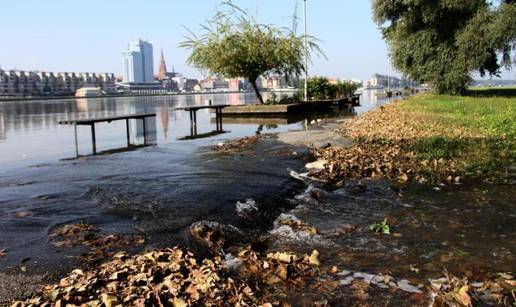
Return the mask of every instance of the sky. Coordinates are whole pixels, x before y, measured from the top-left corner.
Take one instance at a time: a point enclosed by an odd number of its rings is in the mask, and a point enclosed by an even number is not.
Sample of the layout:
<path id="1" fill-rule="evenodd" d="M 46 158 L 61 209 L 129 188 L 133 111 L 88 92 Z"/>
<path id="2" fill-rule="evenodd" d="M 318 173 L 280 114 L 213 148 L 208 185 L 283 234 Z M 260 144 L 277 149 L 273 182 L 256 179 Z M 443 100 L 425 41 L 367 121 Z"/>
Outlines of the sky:
<path id="1" fill-rule="evenodd" d="M 200 72 L 185 63 L 188 56 L 188 51 L 177 47 L 187 34 L 186 27 L 196 32 L 206 19 L 212 17 L 220 0 L 204 0 L 200 1 L 184 0 L 97 0 L 81 1 L 59 0 L 30 0 L 16 1 L 4 0 L 1 6 L 2 18 L 0 53 L 0 68 L 5 69 L 38 70 L 57 72 L 112 72 L 118 75 L 122 73 L 122 52 L 130 41 L 140 38 L 148 40 L 154 47 L 155 72 L 159 64 L 159 53 L 163 48 L 169 72 L 172 68 L 188 77 L 201 77 Z M 310 68 L 310 74 L 349 79 L 368 79 L 374 73 L 398 74 L 390 65 L 387 48 L 371 15 L 371 2 L 367 0 L 308 0 L 308 32 L 320 40 L 320 45 L 328 59 L 315 58 Z M 236 4 L 254 13 L 260 23 L 270 23 L 291 28 L 296 1 L 299 1 L 298 16 L 302 17 L 302 0 L 233 0 Z M 300 20 L 298 30 L 302 31 L 304 23 Z M 514 77 L 514 73 L 504 73 L 504 77 Z"/>

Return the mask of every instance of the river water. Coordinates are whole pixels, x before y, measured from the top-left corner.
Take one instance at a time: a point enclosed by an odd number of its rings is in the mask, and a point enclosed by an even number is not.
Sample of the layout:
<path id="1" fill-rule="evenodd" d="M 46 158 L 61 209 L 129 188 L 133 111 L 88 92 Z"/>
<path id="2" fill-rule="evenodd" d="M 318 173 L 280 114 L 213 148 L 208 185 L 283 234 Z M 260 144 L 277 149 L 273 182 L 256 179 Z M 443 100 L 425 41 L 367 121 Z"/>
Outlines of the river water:
<path id="1" fill-rule="evenodd" d="M 294 149 L 270 139 L 262 146 L 264 154 L 237 158 L 214 153 L 210 146 L 235 138 L 254 135 L 259 130 L 263 134 L 303 129 L 312 118 L 284 119 L 270 119 L 265 122 L 249 120 L 242 124 L 234 120 L 225 120 L 223 126 L 224 134 L 190 140 L 180 140 L 191 133 L 189 112 L 174 110 L 179 107 L 207 104 L 208 99 L 214 104 L 255 103 L 254 94 L 216 94 L 212 95 L 195 95 L 9 102 L 0 102 L 0 249 L 9 250 L 8 255 L 0 261 L 0 269 L 19 264 L 19 260 L 30 256 L 42 262 L 55 260 L 55 251 L 48 243 L 48 234 L 59 225 L 81 222 L 92 223 L 107 232 L 132 233 L 144 231 L 147 235 L 176 234 L 181 229 L 200 219 L 220 219 L 226 222 L 234 217 L 234 204 L 251 197 L 267 202 L 279 202 L 297 185 L 288 177 L 287 168 L 300 169 L 304 162 L 302 158 L 294 159 L 271 153 Z M 77 160 L 73 127 L 57 124 L 60 120 L 113 116 L 136 113 L 156 113 L 156 118 L 147 119 L 147 140 L 153 145 L 136 150 L 111 154 L 92 156 L 91 135 L 89 126 L 78 126 L 78 149 L 81 157 Z M 125 121 L 96 124 L 97 152 L 126 147 L 126 132 Z M 197 115 L 199 135 L 215 130 L 214 116 L 207 110 L 200 110 Z M 143 144 L 142 124 L 133 120 L 130 127 L 132 144 Z M 377 104 L 376 95 L 364 95 L 363 105 L 354 112 L 362 112 Z M 174 244 L 177 238 L 172 235 L 158 237 L 165 244 Z"/>

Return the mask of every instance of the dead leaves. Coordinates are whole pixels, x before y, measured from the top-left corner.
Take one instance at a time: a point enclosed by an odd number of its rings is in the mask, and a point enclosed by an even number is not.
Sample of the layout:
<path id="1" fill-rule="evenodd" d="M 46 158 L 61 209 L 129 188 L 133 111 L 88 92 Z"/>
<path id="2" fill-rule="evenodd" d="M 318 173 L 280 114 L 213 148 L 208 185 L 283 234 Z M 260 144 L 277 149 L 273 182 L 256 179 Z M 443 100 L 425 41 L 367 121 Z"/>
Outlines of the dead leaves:
<path id="1" fill-rule="evenodd" d="M 364 129 L 363 133 L 359 130 L 345 131 L 346 136 L 351 137 L 355 143 L 348 147 L 329 147 L 312 150 L 312 154 L 316 159 L 328 161 L 322 171 L 311 171 L 311 175 L 327 180 L 338 181 L 348 178 L 365 178 L 376 179 L 387 178 L 402 183 L 413 181 L 421 183 L 435 183 L 439 182 L 458 183 L 460 179 L 460 166 L 455 161 L 442 159 L 429 161 L 419 159 L 417 154 L 411 149 L 411 141 L 406 138 L 397 137 L 397 133 L 387 138 L 380 137 L 385 133 L 382 126 L 362 127 L 363 123 L 358 125 Z M 394 119 L 382 125 L 390 124 Z"/>
<path id="2" fill-rule="evenodd" d="M 131 257 L 122 252 L 115 255 L 111 261 L 91 271 L 74 270 L 70 275 L 60 281 L 57 285 L 47 286 L 33 298 L 24 302 L 16 302 L 11 306 L 30 306 L 31 304 L 41 306 L 66 306 L 70 305 L 81 306 L 180 306 L 203 305 L 210 306 L 233 305 L 244 306 L 257 305 L 254 289 L 244 283 L 235 281 L 226 275 L 221 260 L 217 257 L 211 260 L 205 259 L 199 262 L 190 252 L 185 252 L 178 248 L 157 250 L 148 253 Z"/>
<path id="3" fill-rule="evenodd" d="M 433 306 L 441 307 L 442 306 L 454 306 L 467 307 L 480 305 L 513 306 L 516 302 L 514 285 L 516 282 L 511 274 L 505 273 L 496 274 L 494 280 L 488 280 L 478 283 L 470 283 L 467 278 L 460 279 L 456 277 L 452 276 L 445 272 L 445 277 L 434 280 L 430 280 L 431 290 L 434 301 Z"/>
<path id="4" fill-rule="evenodd" d="M 249 248 L 240 252 L 237 258 L 241 264 L 238 269 L 239 277 L 245 280 L 254 280 L 258 283 L 258 287 L 262 290 L 260 294 L 263 300 L 275 301 L 275 298 L 284 297 L 288 290 L 295 287 L 296 291 L 309 291 L 317 294 L 322 297 L 333 293 L 338 284 L 334 278 L 334 273 L 337 269 L 332 267 L 327 270 L 321 266 L 319 258 L 319 253 L 316 249 L 309 255 L 304 255 L 300 257 L 294 253 L 288 252 L 270 252 L 264 258 Z"/>
<path id="5" fill-rule="evenodd" d="M 239 139 L 230 141 L 230 142 L 225 143 L 221 143 L 216 146 L 214 146 L 214 150 L 225 153 L 234 153 L 246 148 L 255 145 L 261 138 L 260 134 L 255 136 L 246 137 Z"/>
<path id="6" fill-rule="evenodd" d="M 86 246 L 91 250 L 82 256 L 83 259 L 87 261 L 95 261 L 107 258 L 111 255 L 113 250 L 129 246 L 135 244 L 145 244 L 145 238 L 138 236 L 126 237 L 115 234 L 111 234 L 105 235 L 100 233 L 99 229 L 92 225 L 81 223 L 73 224 L 65 225 L 53 231 L 50 235 L 51 244 L 56 247 L 65 247 Z"/>

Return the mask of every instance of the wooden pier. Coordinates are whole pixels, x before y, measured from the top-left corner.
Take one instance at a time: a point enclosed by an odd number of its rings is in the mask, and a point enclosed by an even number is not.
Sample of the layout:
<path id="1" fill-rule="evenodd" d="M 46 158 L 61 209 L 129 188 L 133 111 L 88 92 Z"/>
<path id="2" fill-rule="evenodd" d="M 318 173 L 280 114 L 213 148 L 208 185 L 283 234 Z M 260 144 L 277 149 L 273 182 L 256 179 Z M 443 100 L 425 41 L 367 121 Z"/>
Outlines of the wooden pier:
<path id="1" fill-rule="evenodd" d="M 207 105 L 203 106 L 196 106 L 176 108 L 175 110 L 181 110 L 189 112 L 190 116 L 191 129 L 191 133 L 190 137 L 181 139 L 190 139 L 199 138 L 197 131 L 197 111 L 204 109 L 209 109 L 214 111 L 216 115 L 215 119 L 216 123 L 216 130 L 209 133 L 210 135 L 217 131 L 217 134 L 223 133 L 222 120 L 222 110 L 231 105 Z"/>
<path id="2" fill-rule="evenodd" d="M 106 117 L 94 118 L 65 120 L 57 122 L 61 125 L 73 125 L 74 127 L 76 155 L 79 156 L 78 142 L 77 133 L 77 126 L 83 125 L 91 127 L 92 143 L 92 149 L 93 155 L 97 155 L 96 141 L 96 137 L 95 124 L 98 123 L 105 122 L 109 123 L 113 121 L 122 120 L 126 120 L 126 125 L 127 147 L 131 147 L 130 138 L 130 131 L 129 120 L 133 119 L 137 119 L 142 120 L 143 125 L 144 145 L 146 145 L 147 141 L 146 137 L 147 133 L 145 119 L 149 117 L 156 117 L 156 113 L 145 113 L 143 114 L 137 114 Z"/>

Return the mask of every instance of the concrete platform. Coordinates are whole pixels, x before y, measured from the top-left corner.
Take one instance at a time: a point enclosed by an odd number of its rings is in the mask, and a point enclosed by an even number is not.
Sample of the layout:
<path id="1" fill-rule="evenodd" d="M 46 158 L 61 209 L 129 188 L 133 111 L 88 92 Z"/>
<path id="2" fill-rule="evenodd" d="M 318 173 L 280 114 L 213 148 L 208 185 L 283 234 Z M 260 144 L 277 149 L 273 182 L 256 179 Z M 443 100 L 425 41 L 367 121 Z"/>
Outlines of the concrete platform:
<path id="1" fill-rule="evenodd" d="M 278 134 L 278 140 L 282 142 L 296 146 L 309 146 L 319 148 L 331 144 L 332 146 L 343 147 L 350 146 L 352 143 L 352 141 L 333 131 L 329 129 L 316 129 L 318 130 L 299 131 L 295 131 L 282 133 Z"/>
<path id="2" fill-rule="evenodd" d="M 272 105 L 266 105 L 268 104 L 260 105 L 257 104 L 253 105 L 243 105 L 227 107 L 221 111 L 224 116 L 260 115 L 298 114 L 300 113 L 312 111 L 317 111 L 329 108 L 333 105 L 333 100 L 326 100 L 324 101 L 315 101 L 307 103 L 282 104 Z"/>

